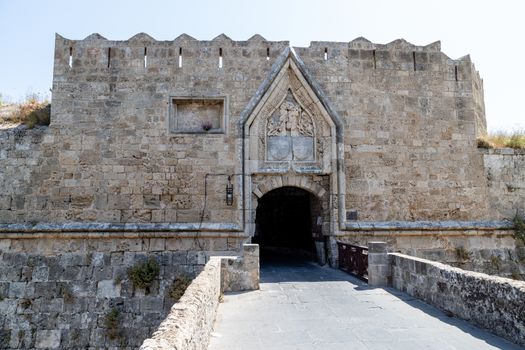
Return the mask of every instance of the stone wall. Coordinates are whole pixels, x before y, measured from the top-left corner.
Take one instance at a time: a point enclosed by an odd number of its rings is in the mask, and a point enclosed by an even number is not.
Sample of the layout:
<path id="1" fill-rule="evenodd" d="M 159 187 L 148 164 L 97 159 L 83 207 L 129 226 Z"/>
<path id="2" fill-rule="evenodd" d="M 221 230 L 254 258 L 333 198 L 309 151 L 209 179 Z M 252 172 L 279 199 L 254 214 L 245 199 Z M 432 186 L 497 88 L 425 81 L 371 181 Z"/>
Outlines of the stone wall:
<path id="1" fill-rule="evenodd" d="M 346 178 L 346 210 L 357 212 L 358 220 L 374 221 L 399 220 L 464 220 L 487 219 L 486 180 L 483 173 L 483 160 L 476 147 L 476 136 L 484 130 L 483 92 L 479 77 L 468 55 L 454 61 L 440 51 L 439 42 L 424 46 L 415 46 L 401 39 L 385 45 L 375 44 L 360 38 L 348 43 L 312 42 L 308 48 L 295 48 L 295 50 L 330 101 L 344 123 L 344 171 Z"/>
<path id="2" fill-rule="evenodd" d="M 525 215 L 525 150 L 517 150 L 506 148 L 504 149 L 498 149 L 482 150 L 485 167 L 485 175 L 487 179 L 488 191 L 488 195 L 491 217 L 506 219 L 512 219 L 516 214 Z"/>
<path id="3" fill-rule="evenodd" d="M 106 232 L 76 232 L 71 228 L 70 232 L 60 232 L 0 233 L 0 348 L 11 349 L 52 348 L 109 348 L 136 349 L 158 326 L 168 313 L 174 301 L 168 296 L 174 281 L 179 276 L 195 277 L 201 271 L 210 255 L 235 255 L 240 249 L 243 240 L 230 233 L 210 232 L 197 234 L 189 232 L 139 232 L 129 231 L 112 232 L 110 227 L 106 227 Z M 151 258 L 155 259 L 160 266 L 159 276 L 154 280 L 147 294 L 145 289 L 135 288 L 128 276 L 128 269 Z M 111 322 L 107 323 L 108 316 Z"/>
<path id="4" fill-rule="evenodd" d="M 390 257 L 392 265 L 392 279 L 394 287 L 443 310 L 454 316 L 467 320 L 472 323 L 520 345 L 525 345 L 525 303 L 525 282 L 508 279 L 464 270 L 443 264 L 396 253 L 390 253 Z"/>
<path id="5" fill-rule="evenodd" d="M 390 252 L 397 252 L 420 258 L 441 262 L 468 270 L 517 279 L 525 280 L 525 246 L 515 239 L 513 231 L 508 229 L 494 229 L 477 227 L 477 229 L 421 229 L 411 230 L 407 229 L 389 230 L 358 230 L 341 233 L 336 239 L 344 242 L 366 246 L 371 242 L 376 241 L 386 242 Z"/>
<path id="6" fill-rule="evenodd" d="M 268 41 L 257 34 L 246 41 L 234 41 L 223 35 L 209 41 L 199 41 L 184 34 L 172 41 L 159 41 L 140 33 L 126 41 L 113 41 L 94 34 L 82 40 L 71 40 L 56 36 L 51 125 L 46 130 L 0 131 L 1 187 L 0 222 L 183 222 L 242 223 L 244 219 L 242 191 L 243 157 L 241 115 L 258 89 L 269 76 L 280 55 L 288 49 L 287 41 Z M 345 174 L 339 190 L 332 181 L 327 192 L 339 196 L 347 210 L 357 212 L 358 220 L 407 220 L 484 219 L 492 215 L 487 210 L 486 178 L 483 173 L 482 157 L 476 149 L 475 138 L 484 128 L 483 85 L 468 56 L 453 61 L 440 51 L 439 42 L 420 47 L 399 39 L 383 46 L 359 38 L 350 42 L 312 42 L 309 47 L 295 49 L 295 53 L 323 94 L 322 104 L 329 102 L 342 122 L 338 127 L 341 135 L 342 155 L 338 168 Z M 224 100 L 224 120 L 221 128 L 180 133 L 170 127 L 174 101 L 200 99 Z M 224 190 L 229 178 L 234 187 L 234 204 L 226 205 Z"/>
<path id="7" fill-rule="evenodd" d="M 211 258 L 202 271 L 190 285 L 180 300 L 172 307 L 168 316 L 161 324 L 151 338 L 146 339 L 140 348 L 142 350 L 159 350 L 164 349 L 183 350 L 206 350 L 214 324 L 220 297 L 221 289 L 221 258 Z"/>
<path id="8" fill-rule="evenodd" d="M 163 349 L 184 350 L 206 350 L 209 342 L 222 292 L 229 291 L 246 291 L 259 289 L 259 252 L 258 245 L 246 243 L 243 247 L 243 255 L 238 257 L 211 257 L 204 269 L 195 279 L 188 288 L 181 299 L 171 309 L 170 313 L 151 337 L 145 340 L 140 349 L 145 350 L 159 350 Z"/>

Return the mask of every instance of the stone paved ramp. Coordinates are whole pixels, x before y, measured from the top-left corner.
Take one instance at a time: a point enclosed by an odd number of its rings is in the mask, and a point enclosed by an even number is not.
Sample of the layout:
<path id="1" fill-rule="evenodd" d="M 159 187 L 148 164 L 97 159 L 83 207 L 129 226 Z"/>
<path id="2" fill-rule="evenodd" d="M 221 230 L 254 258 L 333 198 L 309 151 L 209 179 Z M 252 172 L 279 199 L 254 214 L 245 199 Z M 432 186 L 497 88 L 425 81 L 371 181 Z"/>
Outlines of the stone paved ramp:
<path id="1" fill-rule="evenodd" d="M 372 289 L 362 282 L 340 271 L 307 262 L 285 263 L 268 263 L 261 268 L 261 287 L 259 291 L 227 294 L 220 306 L 209 350 L 324 349 L 459 349 L 522 349 L 466 322 L 447 316 L 442 312 L 395 289 Z"/>

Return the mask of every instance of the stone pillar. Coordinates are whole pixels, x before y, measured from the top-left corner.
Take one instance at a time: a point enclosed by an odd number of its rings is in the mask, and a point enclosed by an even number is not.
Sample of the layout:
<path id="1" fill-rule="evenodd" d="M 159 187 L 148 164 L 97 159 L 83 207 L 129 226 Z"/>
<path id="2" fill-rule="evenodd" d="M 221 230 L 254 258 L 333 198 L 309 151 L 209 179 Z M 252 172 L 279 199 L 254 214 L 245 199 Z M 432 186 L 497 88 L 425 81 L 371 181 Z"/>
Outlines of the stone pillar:
<path id="1" fill-rule="evenodd" d="M 243 268 L 247 273 L 249 277 L 246 286 L 247 290 L 255 290 L 259 289 L 260 267 L 260 261 L 259 244 L 243 244 Z"/>
<path id="2" fill-rule="evenodd" d="M 337 241 L 335 237 L 331 236 L 327 236 L 326 242 L 327 246 L 328 255 L 327 259 L 328 259 L 329 266 L 333 268 L 338 268 L 338 254 Z"/>
<path id="3" fill-rule="evenodd" d="M 260 275 L 259 260 L 259 244 L 243 244 L 243 255 L 238 257 L 222 257 L 221 262 L 221 287 L 222 291 L 246 291 L 259 289 L 259 279 Z"/>
<path id="4" fill-rule="evenodd" d="M 369 286 L 378 287 L 385 287 L 391 285 L 391 265 L 387 250 L 387 246 L 386 242 L 379 242 L 368 242 L 368 282 Z"/>

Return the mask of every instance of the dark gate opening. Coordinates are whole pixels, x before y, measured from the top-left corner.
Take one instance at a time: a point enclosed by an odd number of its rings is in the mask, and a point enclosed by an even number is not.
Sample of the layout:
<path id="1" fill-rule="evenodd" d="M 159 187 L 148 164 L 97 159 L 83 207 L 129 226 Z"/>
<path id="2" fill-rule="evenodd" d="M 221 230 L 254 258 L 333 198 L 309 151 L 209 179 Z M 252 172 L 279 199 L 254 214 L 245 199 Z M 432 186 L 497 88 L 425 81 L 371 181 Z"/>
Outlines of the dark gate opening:
<path id="1" fill-rule="evenodd" d="M 256 228 L 253 242 L 260 244 L 261 262 L 280 260 L 294 260 L 303 259 L 316 260 L 316 240 L 322 240 L 321 227 L 320 207 L 317 198 L 307 191 L 293 187 L 283 187 L 269 192 L 259 199 L 256 214 Z"/>

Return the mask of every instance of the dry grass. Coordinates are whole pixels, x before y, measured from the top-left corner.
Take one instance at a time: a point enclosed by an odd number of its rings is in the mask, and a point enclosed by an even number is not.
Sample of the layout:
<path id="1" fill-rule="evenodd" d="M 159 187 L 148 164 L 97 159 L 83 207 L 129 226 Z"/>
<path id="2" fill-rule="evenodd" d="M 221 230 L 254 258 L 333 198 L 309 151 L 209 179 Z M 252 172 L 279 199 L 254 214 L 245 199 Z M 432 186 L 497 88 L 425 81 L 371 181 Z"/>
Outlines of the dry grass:
<path id="1" fill-rule="evenodd" d="M 31 99 L 18 104 L 2 106 L 0 110 L 0 124 L 23 124 L 30 129 L 37 125 L 49 125 L 50 121 L 50 116 L 51 106 L 47 101 L 41 102 L 35 99 Z"/>
<path id="2" fill-rule="evenodd" d="M 478 148 L 504 148 L 525 149 L 525 131 L 515 131 L 511 133 L 507 132 L 500 132 L 492 133 L 488 135 L 478 138 L 477 141 Z"/>

